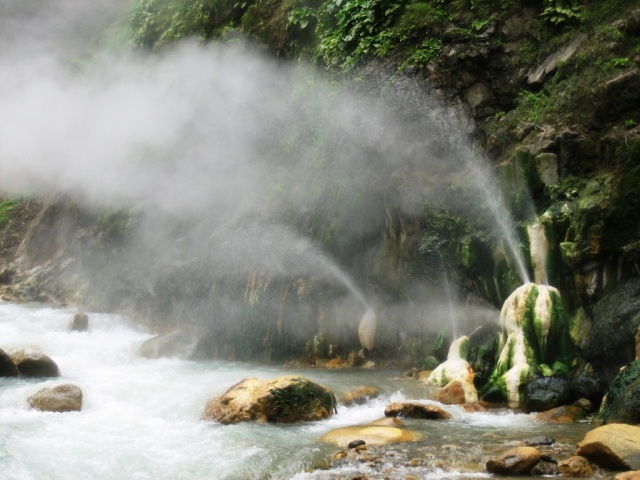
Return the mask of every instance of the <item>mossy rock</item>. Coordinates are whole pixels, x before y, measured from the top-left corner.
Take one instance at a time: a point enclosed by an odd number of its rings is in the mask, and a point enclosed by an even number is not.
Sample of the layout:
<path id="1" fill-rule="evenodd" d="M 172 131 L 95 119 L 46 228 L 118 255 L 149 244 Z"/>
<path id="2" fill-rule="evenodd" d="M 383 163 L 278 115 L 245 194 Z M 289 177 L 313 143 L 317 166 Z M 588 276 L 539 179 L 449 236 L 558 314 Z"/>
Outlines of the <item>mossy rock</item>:
<path id="1" fill-rule="evenodd" d="M 636 360 L 627 365 L 614 380 L 605 397 L 597 416 L 604 423 L 621 423 L 636 424 L 640 423 L 640 360 Z"/>

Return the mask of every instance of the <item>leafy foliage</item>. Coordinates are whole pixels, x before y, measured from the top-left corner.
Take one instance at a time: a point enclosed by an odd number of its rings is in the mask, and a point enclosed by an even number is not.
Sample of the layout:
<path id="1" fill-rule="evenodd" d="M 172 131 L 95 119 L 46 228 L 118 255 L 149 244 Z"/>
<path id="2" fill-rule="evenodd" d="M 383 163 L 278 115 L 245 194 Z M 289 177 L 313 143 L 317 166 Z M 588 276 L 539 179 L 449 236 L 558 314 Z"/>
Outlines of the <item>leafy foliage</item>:
<path id="1" fill-rule="evenodd" d="M 578 5 L 578 0 L 544 0 L 544 9 L 541 15 L 543 18 L 553 24 L 560 24 L 572 20 L 577 20 L 581 18 L 582 14 L 581 15 L 582 6 Z"/>

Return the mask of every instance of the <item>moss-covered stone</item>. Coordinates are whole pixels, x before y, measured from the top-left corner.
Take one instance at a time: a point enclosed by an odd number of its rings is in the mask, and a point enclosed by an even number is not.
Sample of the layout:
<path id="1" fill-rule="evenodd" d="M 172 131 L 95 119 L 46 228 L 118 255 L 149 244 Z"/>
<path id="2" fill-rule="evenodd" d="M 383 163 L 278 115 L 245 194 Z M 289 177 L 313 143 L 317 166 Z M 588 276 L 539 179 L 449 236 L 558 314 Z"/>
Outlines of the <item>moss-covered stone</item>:
<path id="1" fill-rule="evenodd" d="M 623 423 L 636 424 L 640 423 L 640 360 L 636 360 L 627 365 L 614 380 L 609 389 L 605 397 L 597 416 L 603 423 Z"/>

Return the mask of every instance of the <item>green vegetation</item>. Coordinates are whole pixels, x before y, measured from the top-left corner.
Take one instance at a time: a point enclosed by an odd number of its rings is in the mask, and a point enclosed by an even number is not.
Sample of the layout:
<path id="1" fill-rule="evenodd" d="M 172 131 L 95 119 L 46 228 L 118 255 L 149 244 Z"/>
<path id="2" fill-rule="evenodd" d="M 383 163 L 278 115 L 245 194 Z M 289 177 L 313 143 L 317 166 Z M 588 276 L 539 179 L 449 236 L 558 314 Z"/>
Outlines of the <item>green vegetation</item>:
<path id="1" fill-rule="evenodd" d="M 581 19 L 581 11 L 583 7 L 579 4 L 578 0 L 544 0 L 544 9 L 541 15 L 543 18 L 553 24 L 560 24 L 568 21 Z"/>
<path id="2" fill-rule="evenodd" d="M 2 228 L 8 223 L 10 216 L 11 209 L 23 201 L 23 197 L 16 197 L 11 199 L 0 202 L 0 228 Z"/>

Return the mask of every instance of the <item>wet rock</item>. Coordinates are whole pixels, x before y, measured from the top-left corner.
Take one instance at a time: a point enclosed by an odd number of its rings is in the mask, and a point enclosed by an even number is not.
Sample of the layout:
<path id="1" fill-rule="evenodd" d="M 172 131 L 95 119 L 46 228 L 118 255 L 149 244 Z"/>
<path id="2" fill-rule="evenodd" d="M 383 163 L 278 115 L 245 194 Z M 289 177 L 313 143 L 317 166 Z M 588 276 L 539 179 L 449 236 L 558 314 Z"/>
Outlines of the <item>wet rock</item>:
<path id="1" fill-rule="evenodd" d="M 587 414 L 593 412 L 595 409 L 593 403 L 589 400 L 585 398 L 582 398 L 577 400 L 571 405 L 580 408 Z"/>
<path id="2" fill-rule="evenodd" d="M 499 345 L 500 325 L 492 323 L 479 327 L 469 335 L 469 351 L 467 359 L 471 366 L 474 372 L 473 382 L 477 389 L 486 384 L 495 366 L 495 359 L 497 355 Z"/>
<path id="3" fill-rule="evenodd" d="M 37 378 L 46 377 L 56 377 L 60 375 L 60 372 L 58 366 L 51 358 L 44 354 L 39 352 L 31 352 L 19 351 L 10 354 L 13 361 L 21 374 L 26 377 L 33 377 Z"/>
<path id="4" fill-rule="evenodd" d="M 569 389 L 571 400 L 577 400 L 583 398 L 587 399 L 596 405 L 600 404 L 605 393 L 605 390 L 600 382 L 596 379 L 590 376 L 582 375 L 578 375 L 571 379 Z"/>
<path id="5" fill-rule="evenodd" d="M 554 438 L 547 436 L 536 436 L 538 437 L 534 437 L 527 439 L 524 440 L 525 445 L 530 446 L 551 445 L 557 442 Z"/>
<path id="6" fill-rule="evenodd" d="M 358 329 L 358 336 L 362 347 L 368 350 L 372 350 L 374 346 L 377 326 L 377 320 L 375 312 L 371 309 L 368 309 L 363 316 L 360 321 Z"/>
<path id="7" fill-rule="evenodd" d="M 16 377 L 20 375 L 20 373 L 17 367 L 14 362 L 11 358 L 4 350 L 0 349 L 0 377 Z"/>
<path id="8" fill-rule="evenodd" d="M 89 326 L 89 316 L 85 313 L 77 312 L 73 317 L 69 325 L 69 330 L 74 331 L 87 331 Z"/>
<path id="9" fill-rule="evenodd" d="M 318 420 L 331 416 L 335 408 L 335 397 L 330 390 L 301 376 L 289 375 L 270 380 L 262 380 L 255 378 L 247 378 L 228 389 L 222 396 L 211 399 L 206 406 L 203 419 L 208 420 L 214 420 L 224 424 L 235 423 L 243 421 L 276 422 L 286 423 Z"/>
<path id="10" fill-rule="evenodd" d="M 382 418 L 368 423 L 368 425 L 388 426 L 397 427 L 402 427 L 406 424 L 396 417 L 384 417 Z"/>
<path id="11" fill-rule="evenodd" d="M 528 383 L 525 392 L 525 412 L 537 412 L 549 410 L 555 407 L 569 403 L 570 399 L 570 389 L 569 391 L 570 382 L 569 378 L 561 375 L 554 375 L 552 376 L 535 378 Z"/>
<path id="12" fill-rule="evenodd" d="M 380 393 L 376 388 L 364 386 L 353 390 L 348 391 L 340 397 L 340 401 L 343 405 L 347 406 L 356 405 L 363 405 L 373 399 L 378 397 Z"/>
<path id="13" fill-rule="evenodd" d="M 557 462 L 548 460 L 541 459 L 529 472 L 533 476 L 553 476 L 558 475 L 558 466 Z"/>
<path id="14" fill-rule="evenodd" d="M 508 450 L 500 455 L 492 458 L 486 463 L 487 471 L 490 473 L 506 475 L 517 475 L 529 473 L 532 468 L 541 458 L 540 452 L 535 447 L 517 447 Z"/>
<path id="15" fill-rule="evenodd" d="M 357 440 L 365 442 L 368 445 L 380 445 L 392 443 L 409 442 L 414 442 L 420 439 L 421 435 L 417 432 L 414 432 L 404 429 L 393 427 L 374 425 L 365 425 L 363 426 L 356 426 L 344 427 L 333 430 L 323 435 L 320 439 L 322 442 L 329 443 L 342 447 L 346 447 L 353 442 Z"/>
<path id="16" fill-rule="evenodd" d="M 465 404 L 459 405 L 465 412 L 470 413 L 487 412 L 488 410 L 485 406 L 478 404 L 480 403 L 477 403 L 473 404 Z"/>
<path id="17" fill-rule="evenodd" d="M 589 462 L 585 457 L 579 456 L 574 456 L 558 462 L 558 470 L 561 475 L 568 477 L 584 478 L 593 476 L 593 471 Z"/>
<path id="18" fill-rule="evenodd" d="M 457 339 L 450 345 L 447 357 L 447 360 L 434 369 L 425 382 L 428 385 L 438 386 L 442 387 L 455 380 L 463 380 L 473 384 L 474 373 L 469 363 L 463 358 L 468 350 L 468 337 L 464 336 Z"/>
<path id="19" fill-rule="evenodd" d="M 451 382 L 450 382 L 437 392 L 435 396 L 436 400 L 446 405 L 461 404 L 473 404 L 478 402 L 478 397 L 477 392 L 473 384 L 463 380 L 456 380 Z"/>
<path id="20" fill-rule="evenodd" d="M 615 476 L 615 480 L 640 480 L 640 470 L 635 470 L 633 471 L 629 471 L 621 473 Z"/>
<path id="21" fill-rule="evenodd" d="M 153 359 L 168 357 L 187 358 L 192 358 L 196 352 L 198 345 L 198 339 L 193 333 L 182 330 L 175 330 L 175 331 L 153 337 L 145 341 L 138 349 L 138 354 L 143 357 Z"/>
<path id="22" fill-rule="evenodd" d="M 351 441 L 347 446 L 347 448 L 352 449 L 361 446 L 366 445 L 366 442 L 363 440 L 359 439 L 357 440 Z"/>
<path id="23" fill-rule="evenodd" d="M 637 360 L 632 362 L 620 371 L 619 375 L 615 378 L 604 399 L 598 414 L 598 418 L 604 423 L 617 423 L 640 424 L 640 361 Z"/>
<path id="24" fill-rule="evenodd" d="M 540 412 L 535 415 L 539 420 L 551 423 L 570 423 L 582 420 L 586 417 L 586 413 L 582 408 L 574 406 L 560 406 L 562 407 L 557 407 L 544 412 Z"/>
<path id="25" fill-rule="evenodd" d="M 608 386 L 618 374 L 621 367 L 633 361 L 635 357 L 635 336 L 637 328 L 634 320 L 640 312 L 640 277 L 634 277 L 625 283 L 615 287 L 604 297 L 594 305 L 590 330 L 582 348 L 582 356 L 593 365 L 602 365 L 602 382 Z"/>
<path id="26" fill-rule="evenodd" d="M 424 419 L 443 420 L 450 419 L 451 415 L 439 407 L 432 405 L 423 404 L 415 402 L 395 402 L 387 406 L 384 413 L 386 417 L 400 417 Z"/>
<path id="27" fill-rule="evenodd" d="M 31 408 L 41 411 L 52 412 L 65 412 L 80 411 L 82 406 L 82 392 L 80 388 L 71 384 L 65 384 L 54 387 L 42 389 L 27 399 Z"/>
<path id="28" fill-rule="evenodd" d="M 623 424 L 610 424 L 595 429 L 587 433 L 584 439 L 578 444 L 577 455 L 586 457 L 604 468 L 619 469 L 640 469 L 640 427 Z"/>

